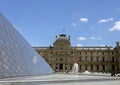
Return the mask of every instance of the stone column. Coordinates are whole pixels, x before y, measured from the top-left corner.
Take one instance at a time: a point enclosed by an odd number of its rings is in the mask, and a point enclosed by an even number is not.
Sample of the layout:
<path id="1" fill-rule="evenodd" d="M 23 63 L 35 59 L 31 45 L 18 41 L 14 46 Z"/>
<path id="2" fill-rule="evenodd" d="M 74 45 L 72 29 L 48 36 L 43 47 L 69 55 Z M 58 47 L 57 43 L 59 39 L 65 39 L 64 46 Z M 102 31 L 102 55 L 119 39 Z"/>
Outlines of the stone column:
<path id="1" fill-rule="evenodd" d="M 91 65 L 87 65 L 87 68 L 90 72 L 91 70 Z"/>
<path id="2" fill-rule="evenodd" d="M 99 72 L 102 72 L 103 68 L 102 65 L 99 65 Z"/>
<path id="3" fill-rule="evenodd" d="M 81 65 L 81 70 L 84 71 L 85 71 L 85 65 Z"/>
<path id="4" fill-rule="evenodd" d="M 93 65 L 93 72 L 97 71 L 96 70 L 96 65 Z"/>

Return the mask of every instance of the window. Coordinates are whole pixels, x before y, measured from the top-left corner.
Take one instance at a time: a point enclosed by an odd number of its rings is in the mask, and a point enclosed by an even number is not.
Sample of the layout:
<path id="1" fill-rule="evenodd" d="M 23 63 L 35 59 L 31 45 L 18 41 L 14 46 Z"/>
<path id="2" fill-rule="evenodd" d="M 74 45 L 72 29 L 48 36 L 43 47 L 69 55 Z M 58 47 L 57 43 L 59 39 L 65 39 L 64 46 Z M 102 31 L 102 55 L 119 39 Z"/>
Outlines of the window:
<path id="1" fill-rule="evenodd" d="M 79 57 L 79 61 L 81 61 L 81 57 Z"/>
<path id="2" fill-rule="evenodd" d="M 93 61 L 93 57 L 91 55 L 91 61 Z"/>
<path id="3" fill-rule="evenodd" d="M 81 65 L 79 65 L 79 69 L 81 70 Z"/>
<path id="4" fill-rule="evenodd" d="M 105 60 L 105 58 L 103 56 L 102 59 L 103 63 Z"/>
<path id="5" fill-rule="evenodd" d="M 57 69 L 58 69 L 58 67 L 54 67 Z"/>
<path id="6" fill-rule="evenodd" d="M 87 65 L 85 65 L 85 70 L 87 70 Z"/>
<path id="7" fill-rule="evenodd" d="M 60 58 L 60 61 L 63 61 L 63 58 Z"/>
<path id="8" fill-rule="evenodd" d="M 99 60 L 99 58 L 97 56 L 96 59 L 97 63 Z"/>
<path id="9" fill-rule="evenodd" d="M 53 52 L 50 52 L 50 54 L 53 54 Z"/>
<path id="10" fill-rule="evenodd" d="M 93 65 L 91 65 L 91 70 L 93 70 Z"/>
<path id="11" fill-rule="evenodd" d="M 115 60 L 113 56 L 112 58 L 112 62 L 115 62 Z"/>
<path id="12" fill-rule="evenodd" d="M 105 70 L 105 65 L 103 65 L 103 70 Z"/>
<path id="13" fill-rule="evenodd" d="M 114 72 L 115 68 L 115 65 L 112 65 L 112 69 Z"/>
<path id="14" fill-rule="evenodd" d="M 63 64 L 60 64 L 59 67 L 60 70 L 63 70 Z"/>
<path id="15" fill-rule="evenodd" d="M 58 52 L 54 53 L 57 54 L 58 54 Z"/>
<path id="16" fill-rule="evenodd" d="M 114 55 L 113 51 L 112 54 L 113 55 Z"/>
<path id="17" fill-rule="evenodd" d="M 97 65 L 97 70 L 99 70 L 99 65 Z"/>
<path id="18" fill-rule="evenodd" d="M 87 61 L 87 56 L 85 56 L 85 61 Z"/>
<path id="19" fill-rule="evenodd" d="M 70 53 L 73 54 L 73 52 Z"/>

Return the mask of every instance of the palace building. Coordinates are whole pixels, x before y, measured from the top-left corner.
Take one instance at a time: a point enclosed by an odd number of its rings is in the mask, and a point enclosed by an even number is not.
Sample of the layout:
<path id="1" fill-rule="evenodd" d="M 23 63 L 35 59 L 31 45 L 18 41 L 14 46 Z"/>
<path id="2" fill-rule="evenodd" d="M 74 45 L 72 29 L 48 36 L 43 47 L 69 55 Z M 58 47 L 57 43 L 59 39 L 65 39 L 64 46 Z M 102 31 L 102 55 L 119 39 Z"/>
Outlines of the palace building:
<path id="1" fill-rule="evenodd" d="M 79 67 L 79 72 L 89 71 L 92 72 L 105 72 L 120 71 L 120 43 L 118 42 L 116 42 L 116 47 L 106 46 L 83 46 L 79 47 L 75 46 L 71 46 L 70 37 L 65 34 L 61 34 L 58 36 L 56 36 L 56 39 L 52 46 L 48 47 L 34 47 L 34 48 L 47 62 L 54 70 L 54 71 L 59 72 L 70 72 L 72 68 L 74 63 L 77 63 Z"/>

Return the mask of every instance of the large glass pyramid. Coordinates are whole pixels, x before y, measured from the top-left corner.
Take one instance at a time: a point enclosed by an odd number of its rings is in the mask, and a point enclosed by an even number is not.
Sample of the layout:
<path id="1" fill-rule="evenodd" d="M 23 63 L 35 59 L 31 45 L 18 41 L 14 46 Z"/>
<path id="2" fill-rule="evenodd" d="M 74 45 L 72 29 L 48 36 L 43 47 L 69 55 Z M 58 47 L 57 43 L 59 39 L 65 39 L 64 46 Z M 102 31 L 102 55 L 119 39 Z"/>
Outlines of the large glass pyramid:
<path id="1" fill-rule="evenodd" d="M 0 78 L 8 77 L 21 76 L 25 76 L 29 75 L 28 76 L 32 75 L 47 74 L 52 73 L 52 69 L 51 68 L 39 54 L 37 54 L 37 53 L 30 45 L 10 23 L 6 20 L 4 16 L 0 13 Z"/>

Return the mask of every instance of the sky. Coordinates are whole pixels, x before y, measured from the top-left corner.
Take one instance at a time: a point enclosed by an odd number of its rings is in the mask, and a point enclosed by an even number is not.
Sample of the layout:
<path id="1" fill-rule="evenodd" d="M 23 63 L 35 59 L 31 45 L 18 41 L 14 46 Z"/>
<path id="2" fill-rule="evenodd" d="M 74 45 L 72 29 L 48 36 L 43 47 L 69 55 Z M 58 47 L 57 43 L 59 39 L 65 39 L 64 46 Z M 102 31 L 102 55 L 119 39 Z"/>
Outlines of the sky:
<path id="1" fill-rule="evenodd" d="M 70 35 L 71 37 L 71 45 L 74 46 L 111 46 L 115 47 L 116 45 L 116 41 L 120 41 L 120 0 L 0 0 L 0 11 L 8 20 L 23 36 L 32 46 L 48 46 L 53 45 L 54 42 L 56 38 L 55 37 L 56 35 L 63 34 Z"/>

